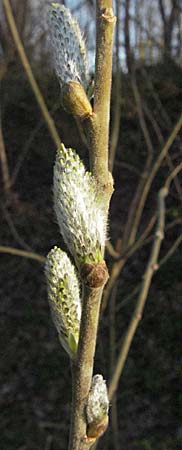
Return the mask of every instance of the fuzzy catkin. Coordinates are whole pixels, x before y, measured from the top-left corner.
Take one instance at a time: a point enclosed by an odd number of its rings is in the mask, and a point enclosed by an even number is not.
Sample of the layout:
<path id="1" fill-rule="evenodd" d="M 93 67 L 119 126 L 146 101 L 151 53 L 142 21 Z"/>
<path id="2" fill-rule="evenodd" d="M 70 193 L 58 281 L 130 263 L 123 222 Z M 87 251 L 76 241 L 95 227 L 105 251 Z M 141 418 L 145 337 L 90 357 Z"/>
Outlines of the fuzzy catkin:
<path id="1" fill-rule="evenodd" d="M 104 417 L 108 415 L 109 405 L 106 383 L 104 379 L 103 380 L 103 376 L 98 374 L 98 375 L 93 376 L 92 381 L 91 388 L 89 393 L 87 405 L 86 410 L 87 420 L 88 426 L 92 423 L 98 423 L 102 421 Z"/>
<path id="2" fill-rule="evenodd" d="M 63 143 L 57 153 L 54 171 L 54 184 L 53 188 L 54 196 L 54 206 L 60 231 L 67 246 L 73 256 L 78 267 L 87 262 L 95 263 L 102 260 L 102 251 L 105 245 L 106 233 L 106 220 L 102 208 L 97 199 L 95 181 L 89 172 L 86 171 L 84 166 L 79 157 L 74 150 L 65 148 Z"/>
<path id="3" fill-rule="evenodd" d="M 50 305 L 53 321 L 58 332 L 61 343 L 64 348 L 68 353 L 72 359 L 76 354 L 79 336 L 80 321 L 81 315 L 81 305 L 79 289 L 79 285 L 75 269 L 66 253 L 57 247 L 55 246 L 48 254 L 46 259 L 45 270 L 47 281 L 49 303 Z"/>
<path id="4" fill-rule="evenodd" d="M 60 84 L 61 90 L 68 81 L 74 81 L 78 82 L 87 90 L 89 84 L 88 65 L 85 44 L 80 28 L 77 22 L 72 16 L 70 11 L 65 6 L 53 2 L 50 7 L 49 10 L 48 20 L 50 32 L 51 44 L 53 52 L 53 59 L 54 65 Z"/>

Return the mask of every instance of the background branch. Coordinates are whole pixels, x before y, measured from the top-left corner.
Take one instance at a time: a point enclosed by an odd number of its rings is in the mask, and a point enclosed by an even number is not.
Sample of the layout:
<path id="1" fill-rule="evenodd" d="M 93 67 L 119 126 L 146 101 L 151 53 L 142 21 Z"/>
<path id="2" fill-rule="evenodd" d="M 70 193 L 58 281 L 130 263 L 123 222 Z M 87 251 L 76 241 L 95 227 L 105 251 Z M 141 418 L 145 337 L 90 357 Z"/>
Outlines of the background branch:
<path id="1" fill-rule="evenodd" d="M 53 121 L 50 115 L 39 87 L 35 79 L 31 68 L 24 49 L 20 38 L 12 12 L 11 7 L 9 0 L 3 0 L 4 7 L 9 26 L 21 61 L 32 89 L 45 121 L 49 129 L 51 135 L 56 147 L 59 147 L 61 141 Z"/>
<path id="2" fill-rule="evenodd" d="M 162 188 L 159 193 L 158 218 L 158 222 L 155 236 L 150 258 L 145 272 L 141 289 L 137 302 L 136 307 L 134 312 L 124 339 L 122 347 L 119 354 L 114 374 L 111 380 L 109 388 L 109 397 L 111 400 L 118 386 L 119 380 L 130 348 L 132 340 L 142 316 L 143 311 L 147 297 L 151 282 L 153 274 L 155 270 L 160 249 L 161 243 L 163 238 L 165 217 L 165 207 L 164 200 L 167 194 L 167 188 Z"/>
<path id="3" fill-rule="evenodd" d="M 41 263 L 45 263 L 46 258 L 45 257 L 33 252 L 22 250 L 7 246 L 0 246 L 0 253 L 5 253 L 10 254 L 15 256 L 19 256 L 36 260 L 40 262 Z"/>

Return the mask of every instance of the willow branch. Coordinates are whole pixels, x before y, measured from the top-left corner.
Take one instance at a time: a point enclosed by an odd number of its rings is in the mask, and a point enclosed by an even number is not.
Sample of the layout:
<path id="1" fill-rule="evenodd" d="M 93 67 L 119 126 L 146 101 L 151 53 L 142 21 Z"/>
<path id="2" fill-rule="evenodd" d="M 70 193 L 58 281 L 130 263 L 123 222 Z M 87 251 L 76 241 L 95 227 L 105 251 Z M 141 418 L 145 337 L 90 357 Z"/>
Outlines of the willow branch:
<path id="1" fill-rule="evenodd" d="M 3 0 L 4 7 L 9 26 L 21 61 L 34 94 L 43 116 L 51 135 L 53 140 L 55 143 L 56 147 L 60 147 L 60 139 L 57 131 L 53 121 L 50 115 L 39 87 L 35 79 L 31 68 L 21 41 L 16 25 L 12 12 L 11 7 L 9 0 Z"/>
<path id="2" fill-rule="evenodd" d="M 97 0 L 97 8 L 96 27 L 97 31 L 96 36 L 96 49 L 95 72 L 95 78 L 94 101 L 93 114 L 84 122 L 89 136 L 90 160 L 91 169 L 97 181 L 98 187 L 98 191 L 106 201 L 107 209 L 113 189 L 113 182 L 108 170 L 108 154 L 109 132 L 110 104 L 112 69 L 112 57 L 113 37 L 114 27 L 116 19 L 113 13 L 112 4 L 112 0 Z"/>
<path id="3" fill-rule="evenodd" d="M 73 366 L 73 387 L 72 410 L 72 423 L 70 435 L 70 441 L 69 450 L 88 450 L 90 446 L 86 441 L 86 431 L 85 408 L 92 379 L 94 358 L 98 325 L 102 289 L 91 289 L 84 287 L 84 296 L 82 308 L 82 314 L 80 328 L 80 335 L 77 356 L 76 360 Z"/>
<path id="4" fill-rule="evenodd" d="M 112 53 L 113 35 L 115 20 L 113 13 L 111 0 L 97 0 L 97 35 L 96 48 L 94 110 L 83 123 L 83 127 L 86 131 L 89 137 L 89 145 L 91 170 L 97 182 L 98 195 L 102 195 L 102 199 L 104 202 L 106 216 L 108 209 L 109 203 L 113 188 L 112 185 L 112 179 L 109 175 L 108 166 L 108 146 L 110 101 L 112 66 Z M 83 296 L 82 313 L 77 356 L 73 366 L 73 381 L 72 416 L 70 433 L 69 450 L 88 450 L 94 443 L 86 440 L 87 428 L 85 413 L 85 408 L 91 384 L 92 377 L 98 325 L 101 299 L 103 287 L 91 289 L 84 285 L 83 290 Z"/>

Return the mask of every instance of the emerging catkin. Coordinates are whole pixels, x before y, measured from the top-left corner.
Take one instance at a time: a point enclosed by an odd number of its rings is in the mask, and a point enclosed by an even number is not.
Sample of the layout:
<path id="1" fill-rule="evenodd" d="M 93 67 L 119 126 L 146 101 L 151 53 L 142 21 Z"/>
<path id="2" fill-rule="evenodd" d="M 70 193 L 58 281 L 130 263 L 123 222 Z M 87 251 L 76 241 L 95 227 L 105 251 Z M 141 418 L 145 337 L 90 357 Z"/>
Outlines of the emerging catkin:
<path id="1" fill-rule="evenodd" d="M 77 21 L 73 17 L 68 9 L 63 5 L 53 2 L 50 7 L 48 18 L 50 33 L 51 44 L 53 52 L 53 59 L 54 65 L 60 84 L 61 90 L 63 89 L 65 84 L 71 81 L 80 83 L 86 91 L 89 84 L 88 65 L 86 53 L 85 43 Z"/>
<path id="2" fill-rule="evenodd" d="M 104 417 L 108 415 L 109 405 L 106 383 L 102 375 L 98 374 L 94 376 L 93 375 L 91 387 L 88 398 L 87 407 L 86 406 L 87 422 L 89 426 L 92 423 L 98 423 L 102 421 Z"/>
<path id="3" fill-rule="evenodd" d="M 105 243 L 106 235 L 106 219 L 102 207 L 97 198 L 95 181 L 91 174 L 86 170 L 79 157 L 74 150 L 65 148 L 62 143 L 57 153 L 54 171 L 54 184 L 53 188 L 54 196 L 54 206 L 60 231 L 67 246 L 74 258 L 78 269 L 82 264 L 89 263 L 96 263 L 102 260 L 102 254 Z"/>
<path id="4" fill-rule="evenodd" d="M 55 325 L 58 332 L 61 343 L 64 348 L 72 359 L 76 355 L 79 336 L 80 321 L 81 313 L 81 305 L 79 289 L 79 285 L 75 269 L 66 253 L 56 246 L 48 253 L 46 260 L 45 271 L 47 281 L 48 295 L 52 316 Z"/>

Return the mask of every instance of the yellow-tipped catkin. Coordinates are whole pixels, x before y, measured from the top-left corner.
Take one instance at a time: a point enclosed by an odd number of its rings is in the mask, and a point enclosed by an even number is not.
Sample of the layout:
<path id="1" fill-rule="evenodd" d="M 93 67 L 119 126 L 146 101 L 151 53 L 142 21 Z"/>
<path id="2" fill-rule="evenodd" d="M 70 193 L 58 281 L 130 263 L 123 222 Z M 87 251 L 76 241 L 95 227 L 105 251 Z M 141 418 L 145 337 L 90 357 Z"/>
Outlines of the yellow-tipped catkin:
<path id="1" fill-rule="evenodd" d="M 49 302 L 54 323 L 58 332 L 61 343 L 64 348 L 72 359 L 76 355 L 79 336 L 80 321 L 81 313 L 81 304 L 79 290 L 79 285 L 75 269 L 70 260 L 65 252 L 55 246 L 48 254 L 46 259 L 45 272 L 47 281 L 48 295 Z"/>

